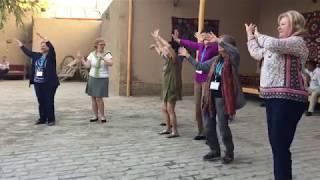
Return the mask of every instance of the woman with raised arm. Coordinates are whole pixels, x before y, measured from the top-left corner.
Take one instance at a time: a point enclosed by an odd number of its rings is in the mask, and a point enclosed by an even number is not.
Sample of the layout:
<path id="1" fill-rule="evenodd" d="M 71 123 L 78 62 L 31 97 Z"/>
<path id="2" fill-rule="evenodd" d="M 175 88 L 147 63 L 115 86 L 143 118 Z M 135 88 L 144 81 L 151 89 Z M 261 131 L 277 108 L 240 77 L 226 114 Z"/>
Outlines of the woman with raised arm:
<path id="1" fill-rule="evenodd" d="M 31 65 L 30 84 L 33 84 L 36 94 L 39 106 L 39 115 L 40 117 L 36 123 L 37 124 L 43 124 L 48 123 L 49 127 L 55 125 L 55 118 L 54 99 L 57 88 L 59 86 L 59 82 L 56 71 L 56 55 L 55 50 L 53 46 L 49 40 L 38 33 L 37 34 L 41 40 L 40 47 L 41 52 L 34 52 L 28 49 L 18 40 L 16 40 L 18 44 L 26 55 L 31 58 Z"/>
<path id="2" fill-rule="evenodd" d="M 201 62 L 205 62 L 217 55 L 218 55 L 218 47 L 217 43 L 210 40 L 210 29 L 206 29 L 201 33 L 196 32 L 195 35 L 194 35 L 198 42 L 194 42 L 189 40 L 179 38 L 176 33 L 172 34 L 173 39 L 182 46 L 183 46 L 192 50 L 198 50 L 198 57 L 197 61 Z M 201 109 L 201 100 L 203 97 L 204 93 L 204 87 L 207 80 L 208 75 L 207 73 L 202 71 L 203 70 L 196 70 L 194 74 L 194 83 L 195 115 L 195 119 L 197 123 L 198 130 L 198 134 L 194 137 L 194 140 L 205 140 L 205 135 L 204 137 L 205 131 L 204 126 L 205 126 L 208 120 L 208 115 L 206 114 L 202 114 Z"/>
<path id="3" fill-rule="evenodd" d="M 162 57 L 164 61 L 162 79 L 162 91 L 161 95 L 162 103 L 162 111 L 166 121 L 166 129 L 160 132 L 159 135 L 170 134 L 166 137 L 171 138 L 179 137 L 177 126 L 177 122 L 176 115 L 175 111 L 176 101 L 182 99 L 181 88 L 182 90 L 181 83 L 181 73 L 182 63 L 181 58 L 177 58 L 177 55 L 171 45 L 159 35 L 159 30 L 157 30 L 152 33 L 152 35 L 156 42 L 156 44 L 151 45 L 151 49 L 153 49 Z"/>
<path id="4" fill-rule="evenodd" d="M 222 161 L 225 165 L 231 163 L 234 159 L 234 145 L 231 130 L 228 122 L 231 116 L 235 115 L 237 109 L 242 108 L 245 104 L 245 102 L 240 83 L 238 71 L 240 60 L 239 53 L 237 49 L 235 40 L 230 35 L 223 35 L 218 39 L 212 32 L 210 35 L 213 42 L 218 42 L 219 55 L 205 62 L 198 62 L 191 56 L 185 48 L 180 48 L 179 55 L 184 56 L 194 66 L 196 70 L 200 70 L 208 74 L 208 79 L 204 88 L 204 96 L 202 99 L 202 109 L 204 113 L 208 113 L 210 118 L 208 121 L 206 129 L 207 129 L 206 135 L 207 139 L 207 143 L 210 148 L 210 152 L 203 157 L 204 160 L 211 161 L 219 160 L 221 157 L 221 153 L 216 128 L 216 124 L 218 124 L 223 143 L 225 147 L 226 151 Z M 217 115 L 218 119 L 215 119 Z"/>
<path id="5" fill-rule="evenodd" d="M 92 51 L 86 59 L 82 56 L 79 51 L 78 55 L 78 59 L 80 59 L 85 67 L 90 68 L 89 79 L 86 88 L 86 93 L 91 97 L 92 105 L 92 109 L 94 117 L 90 119 L 90 122 L 96 122 L 100 119 L 103 124 L 107 122 L 105 115 L 104 108 L 104 102 L 103 98 L 109 96 L 108 90 L 109 80 L 109 67 L 113 65 L 112 58 L 110 51 L 105 50 L 106 42 L 101 38 L 96 38 L 94 45 L 94 51 Z"/>
<path id="6" fill-rule="evenodd" d="M 308 99 L 308 94 L 305 88 L 302 76 L 303 65 L 308 57 L 308 49 L 302 36 L 304 33 L 305 19 L 299 12 L 291 10 L 283 13 L 278 16 L 278 26 L 279 38 L 270 37 L 259 33 L 257 27 L 252 24 L 249 25 L 245 24 L 248 40 L 247 44 L 250 55 L 257 60 L 264 59 L 261 71 L 260 86 L 260 96 L 265 99 L 269 139 L 271 146 L 273 155 L 275 180 L 292 180 L 292 164 L 290 147 L 293 140 L 298 123 L 306 107 L 306 103 Z"/>

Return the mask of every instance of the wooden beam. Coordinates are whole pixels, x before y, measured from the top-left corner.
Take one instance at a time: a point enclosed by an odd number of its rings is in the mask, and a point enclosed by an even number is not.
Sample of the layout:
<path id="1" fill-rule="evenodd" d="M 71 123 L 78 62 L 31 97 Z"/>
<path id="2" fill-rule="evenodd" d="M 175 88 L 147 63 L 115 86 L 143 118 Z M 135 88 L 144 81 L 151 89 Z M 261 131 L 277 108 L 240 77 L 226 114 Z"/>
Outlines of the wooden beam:
<path id="1" fill-rule="evenodd" d="M 206 0 L 200 0 L 199 3 L 199 8 L 198 23 L 198 32 L 201 32 L 203 30 L 204 26 L 205 9 L 205 6 Z"/>
<path id="2" fill-rule="evenodd" d="M 129 5 L 129 9 L 128 26 L 128 41 L 127 50 L 128 54 L 127 59 L 127 73 L 126 96 L 131 96 L 131 82 L 132 64 L 131 66 L 132 62 L 132 30 L 133 12 L 133 0 L 128 0 Z"/>

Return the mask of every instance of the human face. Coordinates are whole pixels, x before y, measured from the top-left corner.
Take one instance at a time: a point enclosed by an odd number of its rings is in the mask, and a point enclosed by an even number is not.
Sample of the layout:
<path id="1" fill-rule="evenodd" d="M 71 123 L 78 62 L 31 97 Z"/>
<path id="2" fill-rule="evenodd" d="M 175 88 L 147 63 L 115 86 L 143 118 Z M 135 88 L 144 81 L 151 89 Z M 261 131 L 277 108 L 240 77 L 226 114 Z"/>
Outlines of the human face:
<path id="1" fill-rule="evenodd" d="M 45 42 L 41 42 L 40 47 L 41 52 L 43 53 L 47 53 L 49 50 L 49 49 Z"/>
<path id="2" fill-rule="evenodd" d="M 106 44 L 103 42 L 99 42 L 97 45 L 97 51 L 99 52 L 103 52 L 104 48 Z"/>
<path id="3" fill-rule="evenodd" d="M 292 35 L 292 26 L 290 22 L 288 17 L 284 16 L 286 17 L 282 17 L 280 20 L 278 28 L 279 36 L 279 38 L 286 38 Z"/>

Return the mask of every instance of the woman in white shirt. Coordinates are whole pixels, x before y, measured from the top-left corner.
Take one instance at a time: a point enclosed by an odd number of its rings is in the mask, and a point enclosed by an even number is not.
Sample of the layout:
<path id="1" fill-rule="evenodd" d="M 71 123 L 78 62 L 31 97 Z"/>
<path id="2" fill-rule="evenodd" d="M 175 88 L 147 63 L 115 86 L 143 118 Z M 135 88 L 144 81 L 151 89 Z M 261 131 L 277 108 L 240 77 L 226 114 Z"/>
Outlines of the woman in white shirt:
<path id="1" fill-rule="evenodd" d="M 2 62 L 0 62 L 0 77 L 2 77 L 8 73 L 9 71 L 9 62 L 7 61 L 7 57 L 5 56 L 2 57 Z"/>
<path id="2" fill-rule="evenodd" d="M 96 122 L 100 119 L 102 123 L 106 123 L 106 118 L 104 114 L 104 104 L 103 97 L 108 97 L 109 72 L 108 68 L 112 65 L 112 56 L 110 52 L 104 49 L 106 44 L 104 40 L 100 38 L 95 40 L 94 46 L 95 50 L 91 52 L 88 56 L 86 60 L 78 53 L 78 58 L 81 59 L 85 67 L 90 68 L 89 78 L 86 89 L 86 93 L 91 96 L 92 104 L 92 109 L 95 116 L 89 122 Z"/>

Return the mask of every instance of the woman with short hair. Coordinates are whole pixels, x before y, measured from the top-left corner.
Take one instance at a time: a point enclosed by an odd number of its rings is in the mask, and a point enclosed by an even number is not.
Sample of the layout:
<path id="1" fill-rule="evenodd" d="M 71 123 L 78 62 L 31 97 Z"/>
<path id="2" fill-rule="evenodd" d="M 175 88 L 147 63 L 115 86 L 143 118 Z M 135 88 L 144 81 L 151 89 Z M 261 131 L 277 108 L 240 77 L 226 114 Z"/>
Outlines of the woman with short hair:
<path id="1" fill-rule="evenodd" d="M 89 122 L 97 122 L 99 119 L 103 123 L 107 122 L 104 111 L 104 102 L 103 98 L 109 96 L 108 90 L 109 80 L 109 67 L 113 65 L 112 58 L 110 51 L 105 50 L 106 42 L 101 38 L 95 39 L 94 47 L 94 51 L 91 52 L 86 59 L 78 53 L 78 57 L 82 62 L 85 67 L 90 68 L 89 79 L 86 88 L 86 93 L 91 97 L 92 105 L 92 109 L 94 116 Z"/>
<path id="2" fill-rule="evenodd" d="M 21 49 L 24 53 L 26 55 L 31 58 L 31 66 L 32 70 L 30 76 L 30 84 L 33 84 L 36 94 L 39 105 L 39 113 L 40 117 L 36 123 L 37 125 L 42 124 L 48 123 L 49 127 L 55 125 L 55 118 L 54 99 L 57 88 L 60 84 L 57 76 L 56 69 L 56 56 L 55 49 L 49 40 L 38 33 L 37 34 L 41 40 L 40 46 L 41 52 L 34 52 L 26 48 L 20 40 L 16 40 Z"/>

